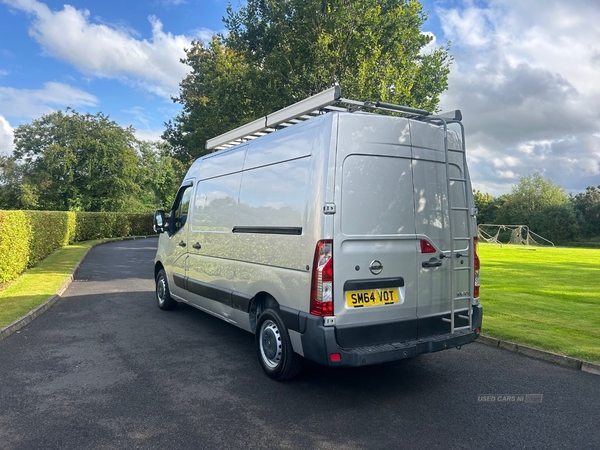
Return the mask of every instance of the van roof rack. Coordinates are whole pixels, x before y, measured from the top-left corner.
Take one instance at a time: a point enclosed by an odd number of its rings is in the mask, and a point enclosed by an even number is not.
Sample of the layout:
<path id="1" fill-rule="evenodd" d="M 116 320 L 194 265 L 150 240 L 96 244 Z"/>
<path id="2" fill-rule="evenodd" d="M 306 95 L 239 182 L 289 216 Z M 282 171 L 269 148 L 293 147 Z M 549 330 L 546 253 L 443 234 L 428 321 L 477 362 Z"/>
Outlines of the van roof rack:
<path id="1" fill-rule="evenodd" d="M 216 151 L 232 147 L 275 131 L 310 119 L 325 113 L 335 111 L 351 112 L 369 109 L 375 109 L 388 112 L 405 114 L 412 118 L 428 120 L 434 117 L 454 121 L 459 121 L 463 118 L 458 110 L 447 114 L 434 116 L 432 112 L 426 110 L 375 101 L 364 102 L 342 98 L 340 86 L 337 85 L 324 91 L 249 123 L 208 140 L 206 144 L 206 149 Z"/>

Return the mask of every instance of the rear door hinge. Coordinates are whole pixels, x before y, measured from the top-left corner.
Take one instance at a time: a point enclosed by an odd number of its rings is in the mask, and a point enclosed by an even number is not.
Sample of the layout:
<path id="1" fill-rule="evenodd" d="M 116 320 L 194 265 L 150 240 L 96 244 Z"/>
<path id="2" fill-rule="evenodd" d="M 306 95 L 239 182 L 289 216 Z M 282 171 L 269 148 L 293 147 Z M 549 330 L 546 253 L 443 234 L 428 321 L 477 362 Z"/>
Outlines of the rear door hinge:
<path id="1" fill-rule="evenodd" d="M 324 207 L 323 208 L 323 213 L 327 215 L 332 215 L 336 213 L 336 207 L 334 203 L 325 203 Z"/>

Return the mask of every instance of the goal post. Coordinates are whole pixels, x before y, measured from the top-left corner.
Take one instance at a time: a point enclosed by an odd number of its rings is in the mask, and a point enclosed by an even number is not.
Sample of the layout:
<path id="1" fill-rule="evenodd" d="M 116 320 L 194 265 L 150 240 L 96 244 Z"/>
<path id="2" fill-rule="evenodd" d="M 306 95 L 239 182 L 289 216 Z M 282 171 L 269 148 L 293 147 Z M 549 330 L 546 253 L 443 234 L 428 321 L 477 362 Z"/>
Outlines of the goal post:
<path id="1" fill-rule="evenodd" d="M 543 245 L 555 246 L 552 242 L 536 233 L 532 232 L 527 225 L 490 224 L 478 224 L 478 236 L 481 241 L 495 244 L 501 246 L 505 244 L 531 246 L 545 246 Z"/>

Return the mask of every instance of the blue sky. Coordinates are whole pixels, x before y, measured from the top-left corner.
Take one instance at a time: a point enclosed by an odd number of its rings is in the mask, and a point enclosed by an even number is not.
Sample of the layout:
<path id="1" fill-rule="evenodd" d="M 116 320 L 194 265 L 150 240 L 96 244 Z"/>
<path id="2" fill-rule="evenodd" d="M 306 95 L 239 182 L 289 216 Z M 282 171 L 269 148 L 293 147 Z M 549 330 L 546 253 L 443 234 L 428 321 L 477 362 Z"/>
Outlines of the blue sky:
<path id="1" fill-rule="evenodd" d="M 449 90 L 442 95 L 441 110 L 462 109 L 466 128 L 470 169 L 475 188 L 497 195 L 507 192 L 519 177 L 537 171 L 574 193 L 600 182 L 600 2 L 593 0 L 428 0 L 422 3 L 430 18 L 422 30 L 435 37 L 434 45 L 443 45 L 450 39 L 454 62 L 451 70 Z M 162 132 L 164 123 L 178 112 L 179 106 L 171 101 L 187 68 L 178 61 L 192 39 L 209 39 L 214 32 L 223 30 L 222 17 L 228 2 L 219 0 L 92 1 L 88 0 L 0 0 L 0 152 L 9 153 L 12 149 L 12 133 L 15 127 L 52 111 L 69 106 L 81 112 L 103 112 L 123 126 L 133 125 L 141 139 L 156 139 Z"/>

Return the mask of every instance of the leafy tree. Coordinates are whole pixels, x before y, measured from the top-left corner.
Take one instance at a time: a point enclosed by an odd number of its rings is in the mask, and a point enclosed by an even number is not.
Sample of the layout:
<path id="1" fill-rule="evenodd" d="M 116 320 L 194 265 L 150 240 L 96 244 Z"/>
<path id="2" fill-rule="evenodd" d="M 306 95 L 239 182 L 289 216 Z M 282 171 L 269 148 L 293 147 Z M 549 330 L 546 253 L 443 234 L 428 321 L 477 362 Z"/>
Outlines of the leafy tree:
<path id="1" fill-rule="evenodd" d="M 255 108 L 260 105 L 260 95 L 263 89 L 257 81 L 256 70 L 239 54 L 224 45 L 222 38 L 215 36 L 206 47 L 201 41 L 193 41 L 191 48 L 187 50 L 187 57 L 181 61 L 190 66 L 192 71 L 180 82 L 180 95 L 172 99 L 182 104 L 183 108 L 177 117 L 165 124 L 166 129 L 162 137 L 171 145 L 173 155 L 185 163 L 190 163 L 197 157 L 206 153 L 205 148 L 206 140 L 246 122 L 250 121 L 264 113 L 262 109 L 258 112 Z"/>
<path id="2" fill-rule="evenodd" d="M 577 218 L 577 214 L 571 203 L 566 203 L 549 205 L 544 207 L 542 210 L 532 216 L 529 222 L 530 231 L 531 230 L 556 244 L 564 244 L 578 240 L 581 234 L 580 224 Z"/>
<path id="3" fill-rule="evenodd" d="M 474 202 L 478 211 L 477 216 L 477 220 L 478 224 L 495 224 L 498 211 L 504 201 L 504 197 L 494 197 L 488 193 L 483 194 L 481 191 L 477 190 L 474 193 Z"/>
<path id="4" fill-rule="evenodd" d="M 498 223 L 511 224 L 520 224 L 529 225 L 532 217 L 543 212 L 545 208 L 569 203 L 569 198 L 564 188 L 554 184 L 552 180 L 546 180 L 538 173 L 533 174 L 520 177 L 518 183 L 512 187 L 511 193 L 505 195 L 505 201 L 499 209 L 497 217 Z"/>
<path id="5" fill-rule="evenodd" d="M 207 46 L 194 40 L 183 62 L 190 66 L 192 72 L 181 82 L 179 96 L 173 99 L 183 105 L 181 113 L 168 123 L 163 138 L 169 141 L 179 159 L 187 162 L 203 154 L 206 140 L 241 124 L 286 106 L 339 83 L 345 96 L 369 100 L 380 100 L 433 110 L 437 108 L 440 94 L 446 89 L 451 59 L 446 48 L 440 47 L 427 54 L 420 53 L 432 38 L 420 32 L 426 17 L 419 2 L 412 0 L 248 0 L 245 6 L 235 12 L 229 5 L 224 22 L 229 32 L 226 37 L 217 35 Z"/>
<path id="6" fill-rule="evenodd" d="M 578 193 L 573 199 L 573 203 L 575 208 L 581 217 L 582 226 L 583 232 L 587 237 L 600 236 L 600 184 L 598 187 L 588 186 L 585 193 Z"/>
<path id="7" fill-rule="evenodd" d="M 21 168 L 10 156 L 0 155 L 0 209 L 17 209 L 21 207 L 23 194 L 23 186 L 21 183 L 23 176 Z"/>
<path id="8" fill-rule="evenodd" d="M 563 186 L 555 185 L 551 179 L 546 180 L 538 173 L 520 177 L 519 182 L 513 186 L 510 193 L 504 195 L 496 217 L 496 224 L 517 224 L 528 225 L 530 230 L 556 243 L 564 243 L 578 239 L 580 235 L 580 225 L 578 221 L 577 214 Z"/>
<path id="9" fill-rule="evenodd" d="M 139 201 L 139 159 L 136 149 L 137 144 L 132 127 L 124 129 L 101 113 L 95 115 L 79 113 L 68 108 L 65 112 L 58 111 L 45 115 L 29 124 L 17 126 L 14 135 L 15 149 L 12 156 L 4 160 L 4 177 L 1 198 L 4 208 L 58 210 L 107 211 L 139 210 L 142 206 Z"/>
<path id="10" fill-rule="evenodd" d="M 186 166 L 178 160 L 169 155 L 169 148 L 167 144 L 163 142 L 142 142 L 139 148 L 141 159 L 141 168 L 142 202 L 147 205 L 152 209 L 162 209 L 166 210 L 170 209 L 179 186 L 185 174 Z"/>

